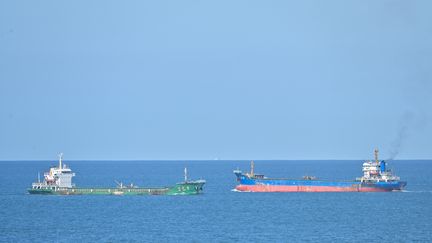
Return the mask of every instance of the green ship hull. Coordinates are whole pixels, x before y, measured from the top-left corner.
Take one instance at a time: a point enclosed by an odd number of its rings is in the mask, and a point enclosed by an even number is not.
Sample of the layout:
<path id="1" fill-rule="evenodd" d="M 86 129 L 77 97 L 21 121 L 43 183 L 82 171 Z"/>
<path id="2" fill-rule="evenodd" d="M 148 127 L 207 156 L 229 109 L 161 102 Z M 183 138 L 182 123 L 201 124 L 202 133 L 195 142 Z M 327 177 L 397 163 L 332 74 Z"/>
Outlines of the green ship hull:
<path id="1" fill-rule="evenodd" d="M 116 182 L 119 187 L 107 188 L 83 188 L 77 187 L 72 183 L 72 179 L 75 175 L 70 168 L 63 164 L 62 157 L 62 152 L 59 156 L 59 163 L 58 167 L 51 167 L 49 171 L 44 173 L 44 180 L 41 182 L 39 173 L 37 182 L 32 183 L 32 187 L 27 190 L 29 194 L 50 195 L 193 195 L 201 193 L 203 191 L 203 187 L 206 181 L 204 180 L 189 180 L 187 174 L 187 167 L 184 171 L 184 181 L 177 184 L 171 187 L 139 187 L 131 185 L 129 186 L 123 186 L 123 183 Z"/>
<path id="2" fill-rule="evenodd" d="M 73 188 L 51 187 L 44 187 L 27 189 L 30 194 L 49 195 L 192 195 L 199 194 L 202 192 L 205 181 L 189 181 L 187 182 L 178 183 L 172 187 L 144 188 L 145 187 L 129 187 L 107 188 L 79 188 L 71 187 Z"/>

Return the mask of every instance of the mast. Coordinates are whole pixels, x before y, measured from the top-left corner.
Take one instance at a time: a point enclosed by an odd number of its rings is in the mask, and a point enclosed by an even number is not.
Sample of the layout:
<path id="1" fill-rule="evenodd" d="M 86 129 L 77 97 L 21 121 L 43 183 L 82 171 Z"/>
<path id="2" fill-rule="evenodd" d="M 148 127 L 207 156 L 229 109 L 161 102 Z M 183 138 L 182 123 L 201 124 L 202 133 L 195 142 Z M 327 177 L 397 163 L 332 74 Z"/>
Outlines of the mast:
<path id="1" fill-rule="evenodd" d="M 187 169 L 185 166 L 184 173 L 184 179 L 186 183 L 188 179 L 187 176 Z"/>
<path id="2" fill-rule="evenodd" d="M 379 161 L 378 160 L 378 156 L 379 150 L 377 149 L 374 150 L 375 158 L 375 162 L 378 163 Z"/>
<path id="3" fill-rule="evenodd" d="M 250 174 L 252 176 L 254 176 L 254 161 L 252 159 L 251 163 L 251 167 Z"/>
<path id="4" fill-rule="evenodd" d="M 59 156 L 59 169 L 62 169 L 62 161 L 63 153 L 60 153 Z"/>

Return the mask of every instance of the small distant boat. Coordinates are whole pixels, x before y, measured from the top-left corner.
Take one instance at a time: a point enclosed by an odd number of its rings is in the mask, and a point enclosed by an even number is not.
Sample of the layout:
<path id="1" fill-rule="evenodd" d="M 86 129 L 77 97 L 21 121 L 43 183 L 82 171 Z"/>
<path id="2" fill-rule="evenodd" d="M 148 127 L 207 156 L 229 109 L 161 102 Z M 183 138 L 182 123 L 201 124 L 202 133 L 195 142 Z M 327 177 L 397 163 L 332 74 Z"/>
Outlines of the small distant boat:
<path id="1" fill-rule="evenodd" d="M 400 191 L 406 186 L 407 182 L 403 181 L 402 182 L 398 176 L 393 175 L 392 171 L 387 168 L 387 162 L 378 160 L 378 151 L 376 148 L 375 153 L 375 161 L 368 160 L 363 163 L 363 176 L 351 181 L 341 181 L 321 180 L 313 176 L 306 176 L 301 179 L 286 179 L 268 178 L 261 174 L 254 174 L 254 161 L 251 162 L 251 169 L 249 173 L 243 173 L 239 170 L 233 170 L 239 183 L 236 187 L 236 190 L 240 191 L 255 192 L 381 192 Z"/>
<path id="2" fill-rule="evenodd" d="M 192 195 L 201 193 L 203 191 L 203 187 L 206 182 L 205 180 L 189 180 L 187 174 L 187 169 L 184 170 L 184 181 L 180 182 L 173 186 L 167 187 L 139 187 L 132 185 L 124 186 L 123 183 L 116 182 L 118 186 L 111 188 L 83 188 L 77 187 L 72 183 L 72 179 L 75 175 L 70 168 L 63 164 L 62 159 L 63 154 L 59 154 L 59 163 L 58 167 L 51 167 L 49 172 L 44 173 L 44 180 L 41 182 L 38 175 L 38 182 L 32 183 L 32 187 L 27 190 L 31 194 L 58 195 Z"/>

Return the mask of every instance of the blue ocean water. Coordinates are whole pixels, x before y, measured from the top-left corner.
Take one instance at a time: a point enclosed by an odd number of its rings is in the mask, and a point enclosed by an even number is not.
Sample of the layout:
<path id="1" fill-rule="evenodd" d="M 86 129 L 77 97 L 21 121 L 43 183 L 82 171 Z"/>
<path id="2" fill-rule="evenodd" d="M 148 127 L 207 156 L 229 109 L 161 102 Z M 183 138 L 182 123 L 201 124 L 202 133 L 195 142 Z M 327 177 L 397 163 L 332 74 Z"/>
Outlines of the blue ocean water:
<path id="1" fill-rule="evenodd" d="M 68 242 L 72 241 L 91 242 L 247 242 L 292 242 L 296 241 L 317 242 L 363 242 L 367 241 L 402 242 L 432 242 L 432 161 L 392 161 L 390 167 L 409 184 L 404 192 L 381 193 L 246 193 L 230 191 L 237 185 L 232 170 L 237 168 L 249 170 L 249 161 L 65 161 L 76 174 L 74 181 L 79 187 L 102 186 L 115 186 L 114 180 L 145 186 L 171 185 L 183 179 L 183 168 L 187 165 L 190 177 L 207 179 L 203 195 L 193 196 L 51 196 L 29 195 L 25 191 L 37 177 L 37 173 L 46 171 L 56 161 L 2 161 L 0 181 L 0 242 Z M 349 180 L 361 175 L 361 161 L 255 161 L 255 171 L 273 177 L 287 177 L 298 178 L 306 174 L 325 179 Z"/>

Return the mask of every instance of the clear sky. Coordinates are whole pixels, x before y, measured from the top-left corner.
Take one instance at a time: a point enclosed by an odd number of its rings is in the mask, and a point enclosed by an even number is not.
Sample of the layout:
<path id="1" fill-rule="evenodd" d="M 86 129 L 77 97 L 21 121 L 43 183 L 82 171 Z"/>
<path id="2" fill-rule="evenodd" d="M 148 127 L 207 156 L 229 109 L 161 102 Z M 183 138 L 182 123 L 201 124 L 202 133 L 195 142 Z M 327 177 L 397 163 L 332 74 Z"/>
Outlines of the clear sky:
<path id="1" fill-rule="evenodd" d="M 397 159 L 432 158 L 432 1 L 401 0 L 329 1 L 250 1 L 170 1 L 5 1 L 0 1 L 0 160 L 19 159 L 55 159 L 59 152 L 65 152 L 65 159 L 370 159 L 376 146 L 380 148 L 383 159 L 398 153 Z"/>

